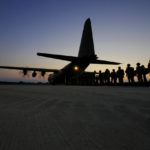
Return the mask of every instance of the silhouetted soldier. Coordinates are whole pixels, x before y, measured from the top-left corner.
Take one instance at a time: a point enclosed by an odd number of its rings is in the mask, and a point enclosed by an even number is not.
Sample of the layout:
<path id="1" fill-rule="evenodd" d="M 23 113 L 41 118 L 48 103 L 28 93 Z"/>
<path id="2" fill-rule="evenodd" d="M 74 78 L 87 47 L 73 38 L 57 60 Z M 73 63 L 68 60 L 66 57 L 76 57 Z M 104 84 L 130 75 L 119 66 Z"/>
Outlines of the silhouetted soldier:
<path id="1" fill-rule="evenodd" d="M 123 84 L 124 72 L 123 68 L 122 70 L 120 66 L 119 65 L 117 72 L 117 78 L 119 79 L 119 83 L 122 84 Z"/>
<path id="2" fill-rule="evenodd" d="M 142 77 L 142 71 L 143 71 L 141 66 L 140 65 L 139 61 L 136 65 L 137 65 L 136 70 L 138 81 L 139 82 L 143 82 Z"/>
<path id="3" fill-rule="evenodd" d="M 105 78 L 105 83 L 110 83 L 110 73 L 109 69 L 106 69 L 104 74 Z"/>
<path id="4" fill-rule="evenodd" d="M 148 67 L 149 73 L 150 71 L 150 61 L 149 59 Z"/>
<path id="5" fill-rule="evenodd" d="M 144 82 L 147 82 L 146 74 L 148 73 L 147 70 L 143 64 L 141 67 L 142 74 L 142 78 Z"/>
<path id="6" fill-rule="evenodd" d="M 97 84 L 96 73 L 95 69 L 94 72 L 92 80 L 92 85 L 93 85 Z"/>
<path id="7" fill-rule="evenodd" d="M 134 68 L 129 65 L 131 64 L 127 64 L 126 73 L 128 80 L 129 83 L 133 83 L 134 81 L 134 77 L 135 73 L 134 72 Z"/>
<path id="8" fill-rule="evenodd" d="M 116 71 L 115 73 L 115 69 L 113 69 L 110 75 L 111 79 L 111 82 L 115 84 L 116 84 L 117 76 Z"/>
<path id="9" fill-rule="evenodd" d="M 104 75 L 100 70 L 99 73 L 99 78 L 100 84 L 103 84 L 104 82 Z"/>

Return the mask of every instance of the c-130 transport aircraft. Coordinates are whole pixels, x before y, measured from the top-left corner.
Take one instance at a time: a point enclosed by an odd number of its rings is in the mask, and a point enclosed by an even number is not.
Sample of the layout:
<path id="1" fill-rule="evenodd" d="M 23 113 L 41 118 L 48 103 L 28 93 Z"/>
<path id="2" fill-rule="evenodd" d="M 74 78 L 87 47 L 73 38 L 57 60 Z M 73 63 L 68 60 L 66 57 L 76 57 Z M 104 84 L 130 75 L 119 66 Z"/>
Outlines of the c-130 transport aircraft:
<path id="1" fill-rule="evenodd" d="M 53 74 L 50 74 L 48 78 L 49 83 L 51 84 L 55 84 L 63 82 L 69 77 L 76 78 L 83 74 L 85 69 L 87 68 L 89 64 L 104 64 L 117 65 L 121 63 L 108 61 L 102 60 L 97 60 L 98 57 L 95 54 L 93 39 L 91 24 L 90 18 L 88 18 L 85 22 L 81 40 L 79 51 L 77 57 L 73 56 L 60 55 L 43 53 L 37 53 L 38 56 L 40 56 L 57 59 L 68 61 L 70 61 L 70 63 L 59 70 L 58 69 L 54 69 L 36 68 L 24 67 L 6 66 L 0 66 L 0 68 L 5 69 L 11 69 L 18 70 L 22 70 L 24 75 L 27 75 L 28 70 L 29 71 L 33 71 L 32 76 L 33 77 L 34 77 L 38 74 L 35 72 L 41 72 L 41 75 L 44 76 L 46 72 L 53 72 Z"/>

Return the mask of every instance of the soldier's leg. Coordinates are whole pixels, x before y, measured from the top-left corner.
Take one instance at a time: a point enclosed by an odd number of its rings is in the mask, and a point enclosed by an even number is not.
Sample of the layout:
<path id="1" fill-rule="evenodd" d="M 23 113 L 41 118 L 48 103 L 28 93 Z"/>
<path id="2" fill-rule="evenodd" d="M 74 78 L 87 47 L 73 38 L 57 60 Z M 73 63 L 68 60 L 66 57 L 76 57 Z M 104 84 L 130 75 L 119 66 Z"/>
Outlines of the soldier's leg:
<path id="1" fill-rule="evenodd" d="M 147 82 L 146 74 L 143 74 L 143 76 L 144 82 Z"/>

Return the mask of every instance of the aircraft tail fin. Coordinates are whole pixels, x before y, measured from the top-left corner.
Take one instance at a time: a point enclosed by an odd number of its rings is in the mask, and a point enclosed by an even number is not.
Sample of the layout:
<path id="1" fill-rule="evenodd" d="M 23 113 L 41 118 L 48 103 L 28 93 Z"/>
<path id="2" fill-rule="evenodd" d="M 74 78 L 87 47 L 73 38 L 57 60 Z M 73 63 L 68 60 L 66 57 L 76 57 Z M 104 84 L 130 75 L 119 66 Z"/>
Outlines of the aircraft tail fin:
<path id="1" fill-rule="evenodd" d="M 95 55 L 94 48 L 93 38 L 91 24 L 90 18 L 88 18 L 85 22 L 83 31 L 82 35 L 81 42 L 79 50 L 78 57 L 87 57 Z"/>

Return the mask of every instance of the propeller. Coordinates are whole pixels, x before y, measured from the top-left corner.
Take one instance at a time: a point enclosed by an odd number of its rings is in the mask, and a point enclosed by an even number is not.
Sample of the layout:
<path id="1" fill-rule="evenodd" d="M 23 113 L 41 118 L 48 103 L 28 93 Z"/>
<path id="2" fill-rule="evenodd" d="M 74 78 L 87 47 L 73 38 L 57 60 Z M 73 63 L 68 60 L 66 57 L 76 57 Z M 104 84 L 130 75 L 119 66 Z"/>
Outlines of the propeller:
<path id="1" fill-rule="evenodd" d="M 33 70 L 32 77 L 36 77 L 37 73 L 34 71 Z"/>
<path id="2" fill-rule="evenodd" d="M 42 70 L 41 75 L 43 78 L 46 72 L 44 71 L 43 72 Z"/>
<path id="3" fill-rule="evenodd" d="M 29 77 L 29 71 L 27 70 L 21 70 L 20 72 L 19 70 L 19 74 L 23 77 L 27 77 L 25 76 Z"/>
<path id="4" fill-rule="evenodd" d="M 39 72 L 37 77 L 40 79 L 42 78 L 47 79 L 48 77 L 47 73 L 44 71 L 40 71 L 42 72 Z"/>
<path id="5" fill-rule="evenodd" d="M 39 79 L 44 78 L 44 79 L 48 78 L 48 76 L 46 72 L 45 71 L 41 71 L 39 72 L 33 71 L 31 74 L 31 71 L 24 69 L 25 70 L 20 70 L 19 73 L 21 76 L 25 78 L 25 77 L 29 77 L 28 78 L 32 76 L 34 79 L 34 77 L 38 77 Z"/>

